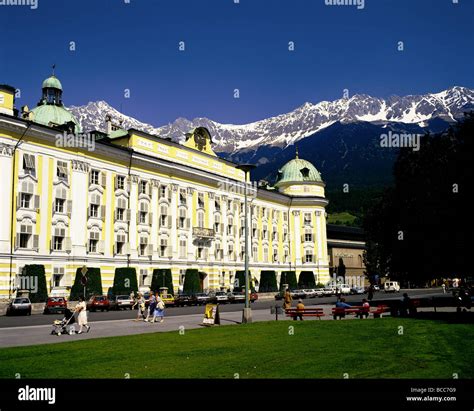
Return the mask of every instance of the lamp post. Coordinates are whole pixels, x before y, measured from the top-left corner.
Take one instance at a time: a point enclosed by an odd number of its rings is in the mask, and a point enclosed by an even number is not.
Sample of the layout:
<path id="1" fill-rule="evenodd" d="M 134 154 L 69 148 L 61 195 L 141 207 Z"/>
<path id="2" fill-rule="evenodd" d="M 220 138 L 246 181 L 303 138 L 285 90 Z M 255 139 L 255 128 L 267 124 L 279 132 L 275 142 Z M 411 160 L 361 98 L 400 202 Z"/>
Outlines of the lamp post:
<path id="1" fill-rule="evenodd" d="M 242 323 L 248 323 L 252 322 L 252 317 L 250 305 L 249 292 L 250 285 L 249 280 L 249 259 L 248 222 L 248 209 L 247 190 L 247 186 L 249 178 L 249 172 L 256 167 L 255 165 L 249 164 L 242 164 L 236 167 L 241 170 L 245 173 L 244 193 L 245 209 L 244 214 L 245 222 L 244 226 L 245 244 L 245 305 L 242 318 Z"/>

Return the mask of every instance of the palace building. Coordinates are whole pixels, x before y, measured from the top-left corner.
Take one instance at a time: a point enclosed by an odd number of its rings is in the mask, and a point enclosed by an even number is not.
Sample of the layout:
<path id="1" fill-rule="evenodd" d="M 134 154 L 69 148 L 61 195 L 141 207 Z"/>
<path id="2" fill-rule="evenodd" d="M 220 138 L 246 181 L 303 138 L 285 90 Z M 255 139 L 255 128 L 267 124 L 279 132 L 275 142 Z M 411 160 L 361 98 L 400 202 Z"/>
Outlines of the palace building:
<path id="1" fill-rule="evenodd" d="M 157 268 L 171 268 L 175 292 L 182 285 L 186 268 L 199 269 L 203 290 L 231 289 L 237 270 L 244 270 L 244 189 L 248 189 L 249 256 L 251 277 L 257 287 L 262 270 L 276 271 L 278 281 L 282 271 L 312 271 L 317 282 L 326 283 L 330 279 L 326 233 L 325 186 L 317 169 L 308 161 L 296 157 L 281 168 L 275 184 L 258 187 L 246 181 L 245 173 L 233 163 L 217 156 L 212 149 L 212 137 L 206 128 L 200 127 L 189 131 L 183 144 L 133 129 L 126 130 L 106 118 L 106 132 L 92 131 L 84 134 L 78 121 L 62 104 L 62 84 L 54 75 L 43 81 L 41 101 L 34 109 L 23 108 L 20 113 L 14 108 L 15 88 L 0 84 L 0 298 L 7 298 L 13 294 L 16 279 L 26 264 L 45 265 L 48 293 L 64 290 L 72 285 L 78 267 L 100 267 L 104 293 L 112 286 L 116 267 L 136 267 L 139 286 L 150 286 L 152 271 Z M 58 144 L 69 136 L 92 140 L 93 144 Z"/>

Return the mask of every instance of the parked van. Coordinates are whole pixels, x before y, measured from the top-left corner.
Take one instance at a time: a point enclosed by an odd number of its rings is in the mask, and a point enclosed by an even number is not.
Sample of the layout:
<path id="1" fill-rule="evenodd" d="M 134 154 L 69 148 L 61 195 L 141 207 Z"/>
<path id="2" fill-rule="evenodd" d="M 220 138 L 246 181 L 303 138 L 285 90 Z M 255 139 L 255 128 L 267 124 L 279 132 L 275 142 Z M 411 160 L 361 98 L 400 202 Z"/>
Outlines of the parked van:
<path id="1" fill-rule="evenodd" d="M 400 286 L 398 282 L 394 281 L 386 281 L 384 284 L 384 291 L 387 292 L 399 292 L 400 290 Z"/>

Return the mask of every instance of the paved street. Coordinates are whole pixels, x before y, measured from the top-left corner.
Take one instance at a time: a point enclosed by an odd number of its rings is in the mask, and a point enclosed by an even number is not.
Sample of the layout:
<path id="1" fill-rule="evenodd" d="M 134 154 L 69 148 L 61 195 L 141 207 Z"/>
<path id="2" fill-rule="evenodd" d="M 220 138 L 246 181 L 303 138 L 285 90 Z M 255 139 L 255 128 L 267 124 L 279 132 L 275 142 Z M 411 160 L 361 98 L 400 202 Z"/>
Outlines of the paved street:
<path id="1" fill-rule="evenodd" d="M 50 334 L 53 320 L 62 316 L 60 315 L 33 315 L 29 317 L 0 317 L 0 347 L 6 347 L 44 344 L 104 337 L 129 335 L 162 331 L 179 331 L 183 326 L 185 330 L 199 328 L 203 318 L 204 307 L 179 307 L 167 309 L 165 322 L 152 324 L 141 321 L 133 321 L 137 311 L 129 311 L 89 313 L 89 319 L 91 327 L 91 333 L 71 336 L 67 335 L 56 336 Z M 220 306 L 221 320 L 222 325 L 238 324 L 241 320 L 242 304 Z M 261 301 L 253 304 L 253 321 L 267 321 L 275 319 L 275 315 L 270 314 L 270 307 L 276 303 L 273 301 Z M 331 320 L 331 310 L 336 297 L 305 299 L 305 305 L 321 307 L 327 315 L 323 320 Z M 421 297 L 443 295 L 436 290 L 412 290 L 408 292 L 413 297 Z M 386 294 L 381 292 L 376 294 L 374 301 L 378 299 L 400 299 L 402 294 Z M 348 296 L 347 300 L 354 303 L 361 300 L 362 296 Z M 280 315 L 278 320 L 290 320 Z"/>

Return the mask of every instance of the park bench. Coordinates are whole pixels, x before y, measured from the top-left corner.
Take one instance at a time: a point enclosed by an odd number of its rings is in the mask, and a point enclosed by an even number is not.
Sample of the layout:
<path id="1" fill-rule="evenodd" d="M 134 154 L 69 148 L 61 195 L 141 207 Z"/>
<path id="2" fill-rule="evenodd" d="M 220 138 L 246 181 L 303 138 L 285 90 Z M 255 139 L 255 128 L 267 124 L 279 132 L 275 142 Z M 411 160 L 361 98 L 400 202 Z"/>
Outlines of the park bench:
<path id="1" fill-rule="evenodd" d="M 381 318 L 382 314 L 389 311 L 389 307 L 384 305 L 380 305 L 374 310 L 370 311 L 370 307 L 357 306 L 353 306 L 349 308 L 336 307 L 332 309 L 333 318 L 335 319 L 341 318 L 339 319 L 345 318 L 345 314 L 353 314 L 358 317 L 362 319 L 365 315 L 367 318 L 369 314 L 373 314 L 374 318 Z"/>
<path id="2" fill-rule="evenodd" d="M 295 321 L 299 315 L 310 317 L 318 317 L 320 320 L 323 315 L 324 317 L 324 313 L 322 308 L 306 308 L 302 310 L 299 310 L 295 308 L 289 308 L 291 309 L 286 309 L 285 312 L 287 317 L 292 317 Z"/>

